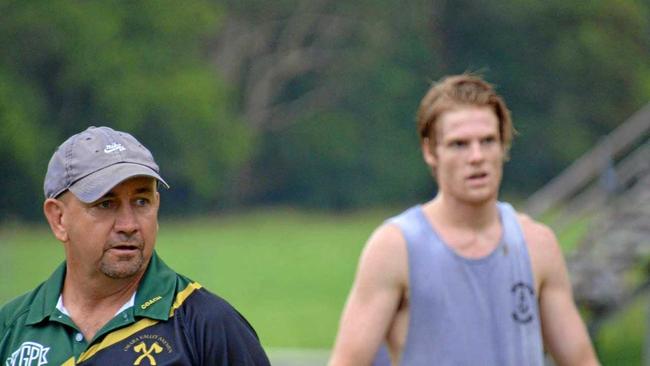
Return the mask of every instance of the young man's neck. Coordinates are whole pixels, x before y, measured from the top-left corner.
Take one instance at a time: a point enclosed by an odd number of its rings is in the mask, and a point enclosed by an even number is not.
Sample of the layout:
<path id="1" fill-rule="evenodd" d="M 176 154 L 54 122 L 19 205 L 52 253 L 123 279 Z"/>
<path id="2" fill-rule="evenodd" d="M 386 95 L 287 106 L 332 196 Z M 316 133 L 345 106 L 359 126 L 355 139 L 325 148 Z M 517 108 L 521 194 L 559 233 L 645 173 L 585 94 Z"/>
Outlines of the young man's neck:
<path id="1" fill-rule="evenodd" d="M 479 204 L 466 203 L 448 199 L 444 195 L 439 195 L 424 206 L 424 211 L 432 226 L 445 245 L 449 247 L 460 256 L 470 259 L 482 258 L 490 254 L 498 245 L 502 234 L 496 199 L 489 200 Z"/>
<path id="2" fill-rule="evenodd" d="M 451 225 L 455 227 L 464 227 L 479 230 L 492 224 L 498 220 L 498 210 L 496 204 L 497 202 L 496 197 L 482 202 L 466 202 L 455 199 L 441 193 L 438 193 L 434 199 L 425 205 L 425 209 L 430 211 L 432 216 L 439 224 L 446 225 Z"/>

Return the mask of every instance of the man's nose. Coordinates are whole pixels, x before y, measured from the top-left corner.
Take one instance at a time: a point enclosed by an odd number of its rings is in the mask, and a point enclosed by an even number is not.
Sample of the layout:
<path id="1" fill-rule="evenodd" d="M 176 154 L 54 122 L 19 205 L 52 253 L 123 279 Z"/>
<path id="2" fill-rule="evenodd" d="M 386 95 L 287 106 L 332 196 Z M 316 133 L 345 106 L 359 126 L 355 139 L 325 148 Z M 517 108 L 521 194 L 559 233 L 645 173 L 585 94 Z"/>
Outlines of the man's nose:
<path id="1" fill-rule="evenodd" d="M 470 144 L 469 153 L 469 161 L 473 163 L 482 161 L 484 157 L 484 152 L 480 143 L 478 142 L 474 142 Z"/>
<path id="2" fill-rule="evenodd" d="M 117 215 L 115 221 L 115 230 L 120 233 L 123 233 L 127 235 L 131 235 L 137 231 L 139 226 L 137 216 L 132 206 L 128 204 L 122 204 L 118 210 Z"/>

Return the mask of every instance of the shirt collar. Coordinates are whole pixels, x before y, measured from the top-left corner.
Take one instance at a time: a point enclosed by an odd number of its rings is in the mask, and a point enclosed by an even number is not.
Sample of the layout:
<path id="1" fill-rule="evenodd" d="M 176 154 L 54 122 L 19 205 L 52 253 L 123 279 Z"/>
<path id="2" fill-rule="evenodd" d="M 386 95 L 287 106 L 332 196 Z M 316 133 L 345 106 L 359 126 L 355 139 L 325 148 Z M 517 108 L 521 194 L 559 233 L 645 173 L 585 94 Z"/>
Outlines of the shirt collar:
<path id="1" fill-rule="evenodd" d="M 144 317 L 161 320 L 167 320 L 170 315 L 170 311 L 175 297 L 177 281 L 177 274 L 160 259 L 156 252 L 154 252 L 147 269 L 139 285 L 135 299 L 134 310 L 134 316 Z"/>
<path id="2" fill-rule="evenodd" d="M 69 317 L 70 315 L 63 303 L 62 295 L 60 293 L 58 300 L 57 299 L 56 309 L 58 310 L 65 315 Z M 116 315 L 117 315 L 123 311 L 133 306 L 135 297 L 135 292 L 134 292 L 131 297 L 115 314 Z"/>
<path id="3" fill-rule="evenodd" d="M 51 315 L 56 308 L 56 304 L 62 288 L 66 270 L 66 264 L 65 261 L 59 265 L 48 279 L 39 286 L 35 291 L 36 292 L 26 320 L 26 324 L 31 325 L 38 323 Z"/>
<path id="4" fill-rule="evenodd" d="M 158 256 L 154 250 L 149 264 L 136 292 L 129 303 L 133 306 L 135 316 L 144 317 L 161 320 L 167 320 L 174 300 L 177 275 Z M 60 297 L 66 270 L 66 262 L 64 261 L 55 270 L 49 278 L 38 287 L 26 320 L 26 324 L 31 325 L 41 322 L 55 311 Z M 127 309 L 123 307 L 118 313 Z"/>

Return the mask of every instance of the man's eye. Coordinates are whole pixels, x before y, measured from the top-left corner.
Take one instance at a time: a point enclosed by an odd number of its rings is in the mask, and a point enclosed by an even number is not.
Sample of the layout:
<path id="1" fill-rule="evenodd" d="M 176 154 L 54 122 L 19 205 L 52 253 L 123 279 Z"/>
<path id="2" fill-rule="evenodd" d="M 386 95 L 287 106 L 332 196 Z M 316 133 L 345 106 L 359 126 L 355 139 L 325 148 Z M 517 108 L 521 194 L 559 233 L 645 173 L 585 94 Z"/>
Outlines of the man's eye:
<path id="1" fill-rule="evenodd" d="M 149 204 L 149 199 L 143 198 L 138 198 L 135 202 L 137 206 L 145 206 Z"/>
<path id="2" fill-rule="evenodd" d="M 450 144 L 451 147 L 456 148 L 461 148 L 467 145 L 466 144 L 464 141 L 463 141 L 452 141 Z"/>
<path id="3" fill-rule="evenodd" d="M 494 136 L 490 137 L 487 137 L 482 140 L 482 143 L 486 145 L 494 143 L 497 141 L 496 137 L 492 137 Z"/>
<path id="4" fill-rule="evenodd" d="M 106 201 L 102 201 L 96 204 L 97 207 L 107 209 L 112 207 L 112 201 L 108 200 L 104 200 Z"/>

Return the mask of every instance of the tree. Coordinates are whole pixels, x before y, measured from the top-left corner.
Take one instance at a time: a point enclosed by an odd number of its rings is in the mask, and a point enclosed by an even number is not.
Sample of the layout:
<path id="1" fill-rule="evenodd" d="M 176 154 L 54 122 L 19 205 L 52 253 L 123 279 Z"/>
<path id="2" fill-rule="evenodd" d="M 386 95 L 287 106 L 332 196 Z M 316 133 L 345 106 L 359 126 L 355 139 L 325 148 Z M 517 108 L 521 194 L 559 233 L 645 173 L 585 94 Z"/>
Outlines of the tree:
<path id="1" fill-rule="evenodd" d="M 649 6 L 647 1 L 620 1 L 568 2 L 559 0 L 545 1 L 505 1 L 497 2 L 461 0 L 432 2 L 432 29 L 440 41 L 436 52 L 441 55 L 444 73 L 454 73 L 468 70 L 483 71 L 505 97 L 513 112 L 515 125 L 520 133 L 513 146 L 513 160 L 507 166 L 506 190 L 530 193 L 556 174 L 650 99 L 650 69 Z"/>
<path id="2" fill-rule="evenodd" d="M 255 1 L 228 3 L 228 20 L 213 50 L 217 67 L 237 92 L 239 113 L 257 137 L 256 150 L 249 164 L 238 177 L 233 196 L 246 203 L 292 203 L 334 208 L 359 207 L 370 203 L 385 204 L 417 195 L 411 188 L 426 179 L 428 174 L 418 159 L 414 115 L 419 95 L 425 89 L 434 65 L 427 44 L 424 4 L 399 4 L 387 1 L 344 3 L 324 0 L 306 2 L 290 1 L 263 4 Z M 408 168 L 403 172 L 391 171 L 390 166 Z"/>
<path id="3" fill-rule="evenodd" d="M 38 194 L 49 156 L 64 138 L 91 125 L 108 125 L 131 132 L 152 149 L 166 178 L 174 188 L 167 196 L 167 202 L 180 208 L 208 207 L 218 202 L 222 182 L 246 157 L 249 151 L 249 130 L 239 122 L 229 106 L 230 93 L 209 63 L 205 49 L 210 37 L 217 32 L 221 10 L 211 1 L 195 0 L 181 3 L 171 1 L 138 3 L 58 1 L 14 2 L 5 1 L 0 4 L 0 108 L 0 151 L 11 158 L 0 161 L 0 176 L 5 190 L 0 206 L 0 215 L 39 216 L 41 199 Z"/>

